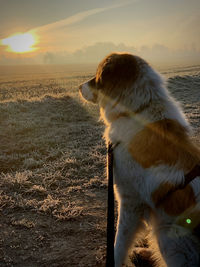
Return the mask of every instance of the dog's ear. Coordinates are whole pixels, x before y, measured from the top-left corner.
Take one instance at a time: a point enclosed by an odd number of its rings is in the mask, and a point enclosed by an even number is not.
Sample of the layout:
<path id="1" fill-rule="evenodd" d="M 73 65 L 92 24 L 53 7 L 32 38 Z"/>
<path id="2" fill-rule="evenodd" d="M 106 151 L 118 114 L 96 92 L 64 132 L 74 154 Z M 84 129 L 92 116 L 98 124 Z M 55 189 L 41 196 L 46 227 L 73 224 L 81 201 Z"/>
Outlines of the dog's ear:
<path id="1" fill-rule="evenodd" d="M 123 90 L 132 86 L 137 78 L 139 73 L 138 63 L 136 59 L 133 55 L 125 53 L 121 54 L 113 53 L 109 55 L 99 64 L 99 65 L 97 69 L 96 78 L 96 83 L 97 89 L 101 89 L 103 93 L 110 96 L 111 97 L 120 96 Z"/>

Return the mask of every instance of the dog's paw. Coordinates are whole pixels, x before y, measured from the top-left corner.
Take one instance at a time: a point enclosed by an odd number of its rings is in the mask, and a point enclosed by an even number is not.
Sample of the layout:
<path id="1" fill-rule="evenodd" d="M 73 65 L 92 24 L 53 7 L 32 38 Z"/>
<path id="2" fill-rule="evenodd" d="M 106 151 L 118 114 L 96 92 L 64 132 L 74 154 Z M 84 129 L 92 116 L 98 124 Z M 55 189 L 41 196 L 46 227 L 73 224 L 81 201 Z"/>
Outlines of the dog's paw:
<path id="1" fill-rule="evenodd" d="M 139 248 L 139 247 L 134 249 L 134 254 L 132 259 L 131 259 L 134 265 L 134 266 L 139 267 L 150 267 L 154 266 L 154 261 L 152 259 L 152 251 L 150 249 L 146 248 Z"/>

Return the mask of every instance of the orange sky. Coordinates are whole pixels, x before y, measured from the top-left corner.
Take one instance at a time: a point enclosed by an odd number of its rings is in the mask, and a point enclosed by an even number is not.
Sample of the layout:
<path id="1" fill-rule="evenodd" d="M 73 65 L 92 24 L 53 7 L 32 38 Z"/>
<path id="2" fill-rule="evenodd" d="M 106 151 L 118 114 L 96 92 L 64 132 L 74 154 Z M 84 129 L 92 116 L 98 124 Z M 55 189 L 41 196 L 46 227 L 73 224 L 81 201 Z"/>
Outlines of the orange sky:
<path id="1" fill-rule="evenodd" d="M 154 63 L 179 64 L 200 64 L 200 18 L 199 14 L 200 6 L 200 0 L 106 0 L 99 1 L 95 0 L 56 0 L 45 0 L 41 1 L 37 0 L 19 0 L 17 1 L 5 1 L 3 7 L 0 11 L 0 64 L 24 64 L 97 62 L 105 55 L 113 50 L 117 50 L 121 51 L 125 50 L 142 56 Z M 15 35 L 19 32 L 23 33 L 23 35 Z M 31 38 L 30 34 L 34 34 L 33 39 Z"/>

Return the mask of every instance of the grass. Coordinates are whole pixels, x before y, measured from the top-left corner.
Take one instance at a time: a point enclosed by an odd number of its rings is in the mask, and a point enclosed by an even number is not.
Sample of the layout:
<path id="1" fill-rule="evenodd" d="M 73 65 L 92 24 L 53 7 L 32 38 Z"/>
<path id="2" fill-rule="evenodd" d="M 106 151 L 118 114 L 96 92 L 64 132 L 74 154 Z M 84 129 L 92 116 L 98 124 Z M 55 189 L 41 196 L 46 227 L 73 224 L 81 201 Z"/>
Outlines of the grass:
<path id="1" fill-rule="evenodd" d="M 98 119 L 99 113 L 97 107 L 83 103 L 79 98 L 78 85 L 82 82 L 92 77 L 93 69 L 63 68 L 43 70 L 35 68 L 33 73 L 30 65 L 26 68 L 13 69 L 5 68 L 0 77 L 0 169 L 1 173 L 0 186 L 0 225 L 1 229 L 0 238 L 0 266 L 63 266 L 105 266 L 106 222 L 106 174 L 105 170 L 106 160 L 105 146 L 102 137 L 104 126 Z M 199 81 L 197 76 L 193 82 L 193 95 L 190 90 L 191 80 L 174 78 L 169 78 L 169 88 L 178 99 L 182 101 L 187 115 L 195 129 L 194 139 L 198 142 L 200 121 L 199 113 L 199 105 L 200 99 L 194 95 L 199 87 Z M 184 84 L 184 95 L 180 89 Z"/>
<path id="2" fill-rule="evenodd" d="M 0 221 L 1 228 L 0 241 L 0 266 L 94 266 L 103 260 L 103 255 L 98 256 L 98 249 L 105 245 L 105 219 L 106 205 L 105 201 L 106 195 L 105 189 L 106 185 L 105 176 L 105 147 L 101 138 L 103 126 L 98 120 L 98 110 L 95 106 L 88 107 L 80 100 L 78 92 L 78 84 L 89 78 L 91 74 L 79 76 L 75 73 L 69 77 L 62 73 L 54 78 L 39 74 L 32 81 L 29 77 L 16 76 L 8 81 L 1 77 L 0 92 L 0 133 L 1 137 L 0 148 L 0 168 L 1 172 L 0 189 L 0 210 L 2 214 Z M 97 240 L 93 241 L 94 236 L 99 238 L 99 245 Z M 75 258 L 76 251 L 80 252 Z"/>

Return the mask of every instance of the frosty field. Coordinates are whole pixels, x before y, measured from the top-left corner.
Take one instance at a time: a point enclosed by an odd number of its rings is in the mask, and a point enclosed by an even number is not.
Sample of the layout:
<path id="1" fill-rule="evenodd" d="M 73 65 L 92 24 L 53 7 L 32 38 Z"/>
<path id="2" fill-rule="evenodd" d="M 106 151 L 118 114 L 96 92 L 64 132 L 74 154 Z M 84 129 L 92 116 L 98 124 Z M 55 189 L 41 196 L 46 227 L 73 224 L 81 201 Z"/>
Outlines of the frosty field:
<path id="1" fill-rule="evenodd" d="M 104 266 L 105 262 L 107 185 L 105 168 L 106 164 L 106 150 L 102 137 L 104 126 L 98 119 L 99 113 L 96 106 L 83 103 L 79 96 L 78 85 L 91 77 L 95 71 L 95 66 L 89 65 L 67 66 L 0 66 L 0 196 L 0 266 L 40 267 L 95 266 Z M 194 66 L 160 70 L 167 80 L 168 87 L 172 94 L 181 104 L 194 129 L 193 138 L 197 145 L 200 146 L 200 66 Z"/>

